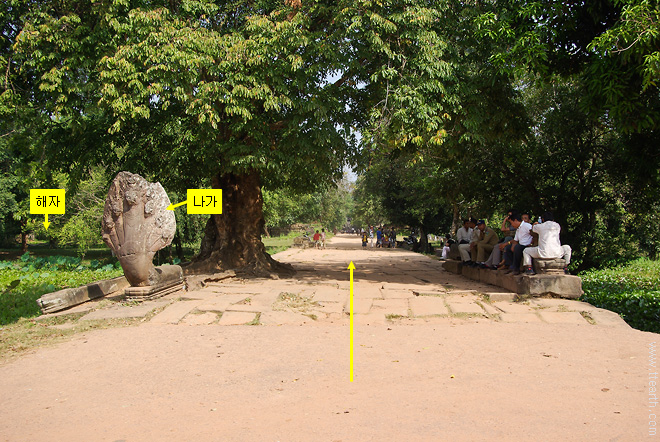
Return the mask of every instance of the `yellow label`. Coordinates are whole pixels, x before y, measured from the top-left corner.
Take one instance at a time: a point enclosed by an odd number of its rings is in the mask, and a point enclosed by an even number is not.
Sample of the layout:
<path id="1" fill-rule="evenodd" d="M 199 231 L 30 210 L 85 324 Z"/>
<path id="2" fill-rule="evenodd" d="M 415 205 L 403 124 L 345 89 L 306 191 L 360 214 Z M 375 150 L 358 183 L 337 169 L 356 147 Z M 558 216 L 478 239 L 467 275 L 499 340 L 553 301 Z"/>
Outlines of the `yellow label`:
<path id="1" fill-rule="evenodd" d="M 222 189 L 187 189 L 187 214 L 222 214 Z"/>
<path id="2" fill-rule="evenodd" d="M 30 189 L 30 214 L 65 214 L 65 189 Z"/>

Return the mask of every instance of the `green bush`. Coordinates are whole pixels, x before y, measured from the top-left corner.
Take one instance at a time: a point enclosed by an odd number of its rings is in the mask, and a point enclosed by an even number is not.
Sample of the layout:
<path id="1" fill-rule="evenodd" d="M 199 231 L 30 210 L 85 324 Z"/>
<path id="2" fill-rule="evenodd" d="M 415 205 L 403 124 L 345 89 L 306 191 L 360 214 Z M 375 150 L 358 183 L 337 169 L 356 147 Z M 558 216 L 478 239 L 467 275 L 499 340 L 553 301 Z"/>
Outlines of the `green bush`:
<path id="1" fill-rule="evenodd" d="M 25 253 L 18 261 L 0 261 L 0 325 L 16 322 L 20 318 L 34 317 L 40 314 L 36 300 L 44 294 L 65 288 L 79 286 L 99 280 L 113 278 L 121 275 L 122 271 L 118 263 L 103 263 L 97 260 L 92 261 L 89 265 L 84 265 L 79 257 L 55 256 L 35 258 Z"/>
<path id="2" fill-rule="evenodd" d="M 638 259 L 622 267 L 588 271 L 581 274 L 584 295 L 580 299 L 593 305 L 617 312 L 630 325 L 636 329 L 660 333 L 660 261 L 652 261 L 648 259 Z"/>

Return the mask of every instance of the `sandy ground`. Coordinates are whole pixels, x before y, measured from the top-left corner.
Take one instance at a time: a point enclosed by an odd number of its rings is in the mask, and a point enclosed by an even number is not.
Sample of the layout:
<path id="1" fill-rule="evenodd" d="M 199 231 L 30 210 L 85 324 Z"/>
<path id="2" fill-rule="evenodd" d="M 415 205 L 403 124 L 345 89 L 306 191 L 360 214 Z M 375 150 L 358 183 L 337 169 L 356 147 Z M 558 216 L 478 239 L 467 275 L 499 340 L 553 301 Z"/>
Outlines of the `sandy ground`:
<path id="1" fill-rule="evenodd" d="M 170 304 L 148 322 L 135 327 L 101 330 L 77 336 L 64 344 L 38 350 L 0 366 L 0 441 L 299 441 L 590 440 L 636 441 L 649 439 L 649 344 L 658 344 L 658 335 L 633 330 L 590 306 L 573 301 L 542 300 L 524 304 L 483 301 L 482 293 L 496 295 L 501 291 L 445 272 L 434 259 L 399 250 L 360 250 L 357 237 L 336 237 L 326 250 L 290 250 L 276 256 L 300 269 L 295 280 L 227 282 L 169 299 Z M 362 313 L 356 314 L 354 382 L 349 382 L 349 322 L 345 313 L 348 294 L 348 263 L 356 264 L 356 301 L 361 300 Z M 282 292 L 303 294 L 311 302 L 305 306 L 282 306 L 277 297 Z M 597 321 L 580 320 L 584 311 L 592 312 Z M 120 310 L 99 309 L 89 315 L 112 314 Z M 264 325 L 222 325 L 236 322 Z"/>

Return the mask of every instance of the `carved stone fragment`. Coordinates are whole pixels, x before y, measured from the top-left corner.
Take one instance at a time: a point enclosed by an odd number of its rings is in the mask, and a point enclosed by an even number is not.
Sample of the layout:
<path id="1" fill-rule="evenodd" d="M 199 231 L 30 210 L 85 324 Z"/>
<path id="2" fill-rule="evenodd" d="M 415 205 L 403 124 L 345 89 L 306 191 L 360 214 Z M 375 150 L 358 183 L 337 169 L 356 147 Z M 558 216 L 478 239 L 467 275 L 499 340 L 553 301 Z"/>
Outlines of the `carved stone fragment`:
<path id="1" fill-rule="evenodd" d="M 142 287 L 155 285 L 160 282 L 160 275 L 155 270 L 152 261 L 156 252 L 170 244 L 176 231 L 175 212 L 166 210 L 170 203 L 168 196 L 160 183 L 150 183 L 139 175 L 128 172 L 120 172 L 112 182 L 106 200 L 103 218 L 103 240 L 115 253 L 124 271 L 125 276 L 132 286 Z"/>

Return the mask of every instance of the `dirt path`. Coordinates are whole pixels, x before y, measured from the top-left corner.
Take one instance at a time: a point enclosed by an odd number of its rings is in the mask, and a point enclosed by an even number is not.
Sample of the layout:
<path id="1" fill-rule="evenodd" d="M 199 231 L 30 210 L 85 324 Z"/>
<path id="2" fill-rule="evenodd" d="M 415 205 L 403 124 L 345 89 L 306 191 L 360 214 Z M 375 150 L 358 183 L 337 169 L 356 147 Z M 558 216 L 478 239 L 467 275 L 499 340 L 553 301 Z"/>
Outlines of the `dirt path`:
<path id="1" fill-rule="evenodd" d="M 143 315 L 154 309 L 161 311 L 141 326 L 93 331 L 53 347 L 40 349 L 0 367 L 0 441 L 79 441 L 208 441 L 561 440 L 643 440 L 649 433 L 649 347 L 659 336 L 630 329 L 614 315 L 572 300 L 537 300 L 523 304 L 511 302 L 511 295 L 443 271 L 438 261 L 402 250 L 361 250 L 358 237 L 337 236 L 326 250 L 289 250 L 276 256 L 300 269 L 295 280 L 228 281 L 138 307 L 116 306 L 91 311 L 86 319 Z M 355 263 L 355 382 L 349 383 L 348 266 L 351 260 Z"/>

